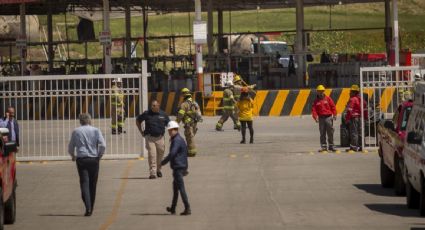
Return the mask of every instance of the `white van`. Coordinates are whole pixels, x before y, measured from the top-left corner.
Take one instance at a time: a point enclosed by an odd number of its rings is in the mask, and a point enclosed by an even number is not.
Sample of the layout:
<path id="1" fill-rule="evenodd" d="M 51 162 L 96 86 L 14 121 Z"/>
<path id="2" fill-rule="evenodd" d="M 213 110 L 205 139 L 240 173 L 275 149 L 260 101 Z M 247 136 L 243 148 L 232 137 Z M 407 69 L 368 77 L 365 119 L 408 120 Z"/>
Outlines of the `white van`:
<path id="1" fill-rule="evenodd" d="M 407 124 L 407 136 L 403 151 L 405 168 L 404 177 L 406 184 L 407 206 L 410 208 L 419 208 L 420 214 L 421 216 L 425 216 L 425 82 L 418 82 L 415 87 L 414 105 Z"/>

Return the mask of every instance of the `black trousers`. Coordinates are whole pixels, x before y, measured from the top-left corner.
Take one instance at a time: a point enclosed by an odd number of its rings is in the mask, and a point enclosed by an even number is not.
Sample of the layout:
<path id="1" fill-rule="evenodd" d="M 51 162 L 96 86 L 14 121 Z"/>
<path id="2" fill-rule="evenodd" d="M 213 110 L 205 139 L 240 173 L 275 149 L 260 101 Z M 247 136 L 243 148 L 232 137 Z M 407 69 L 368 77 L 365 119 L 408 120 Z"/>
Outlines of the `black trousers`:
<path id="1" fill-rule="evenodd" d="M 80 186 L 82 199 L 85 205 L 87 211 L 92 211 L 94 207 L 96 195 L 96 188 L 98 179 L 99 165 L 100 158 L 80 158 L 76 160 L 76 162 L 80 180 Z"/>
<path id="2" fill-rule="evenodd" d="M 182 200 L 184 204 L 185 209 L 190 209 L 190 206 L 186 192 L 183 178 L 184 176 L 183 175 L 186 170 L 182 169 L 176 169 L 178 170 L 173 170 L 173 179 L 174 177 L 173 184 L 173 196 L 171 209 L 174 210 L 176 209 L 178 198 L 179 193 L 180 193 Z"/>
<path id="3" fill-rule="evenodd" d="M 242 127 L 241 129 L 242 139 L 245 140 L 246 132 L 246 127 L 247 129 L 247 125 L 250 132 L 250 136 L 252 140 L 254 136 L 253 121 L 241 121 L 241 125 Z"/>

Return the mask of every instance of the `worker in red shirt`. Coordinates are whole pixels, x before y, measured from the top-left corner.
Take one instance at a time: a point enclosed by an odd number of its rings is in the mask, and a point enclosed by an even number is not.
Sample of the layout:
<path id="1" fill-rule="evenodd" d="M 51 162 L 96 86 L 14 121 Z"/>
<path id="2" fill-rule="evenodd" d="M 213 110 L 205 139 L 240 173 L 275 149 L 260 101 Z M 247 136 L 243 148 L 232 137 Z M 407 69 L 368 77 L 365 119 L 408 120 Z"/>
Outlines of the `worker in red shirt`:
<path id="1" fill-rule="evenodd" d="M 350 148 L 346 150 L 347 152 L 352 151 L 362 151 L 362 147 L 361 124 L 361 98 L 359 93 L 360 89 L 358 85 L 352 85 L 350 92 L 350 99 L 347 105 L 345 121 L 349 128 L 350 138 Z M 364 118 L 367 119 L 367 109 L 366 104 L 363 100 L 364 114 Z"/>
<path id="2" fill-rule="evenodd" d="M 318 151 L 321 152 L 330 151 L 335 152 L 334 143 L 334 134 L 333 121 L 336 120 L 337 113 L 335 105 L 333 100 L 328 96 L 324 94 L 326 88 L 322 85 L 317 86 L 317 97 L 313 104 L 312 109 L 312 115 L 314 120 L 319 124 L 321 149 Z M 325 140 L 327 135 L 327 141 Z"/>

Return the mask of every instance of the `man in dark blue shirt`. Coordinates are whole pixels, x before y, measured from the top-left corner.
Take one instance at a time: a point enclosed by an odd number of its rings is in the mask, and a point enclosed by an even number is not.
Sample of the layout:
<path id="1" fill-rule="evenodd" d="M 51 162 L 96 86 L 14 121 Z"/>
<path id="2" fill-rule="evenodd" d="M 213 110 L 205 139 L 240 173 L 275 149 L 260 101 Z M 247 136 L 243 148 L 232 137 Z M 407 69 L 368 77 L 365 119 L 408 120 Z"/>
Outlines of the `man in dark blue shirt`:
<path id="1" fill-rule="evenodd" d="M 161 162 L 163 158 L 165 150 L 165 140 L 164 136 L 166 127 L 170 121 L 168 115 L 164 112 L 160 110 L 160 105 L 157 100 L 153 100 L 151 104 L 151 109 L 138 116 L 137 119 L 136 124 L 140 132 L 145 139 L 146 143 L 146 148 L 148 151 L 148 159 L 150 171 L 150 179 L 155 179 L 157 175 L 158 177 L 162 177 L 160 161 Z M 145 129 L 142 128 L 142 122 L 145 122 Z"/>
<path id="2" fill-rule="evenodd" d="M 171 214 L 175 214 L 179 191 L 185 208 L 181 215 L 191 215 L 191 211 L 190 206 L 186 192 L 183 177 L 187 174 L 188 164 L 188 149 L 185 141 L 180 135 L 178 131 L 179 126 L 177 122 L 171 121 L 167 127 L 169 134 L 171 138 L 170 151 L 169 155 L 161 162 L 161 165 L 164 165 L 170 162 L 170 166 L 173 171 L 173 196 L 172 203 L 171 207 L 167 207 L 167 211 L 171 213 Z"/>

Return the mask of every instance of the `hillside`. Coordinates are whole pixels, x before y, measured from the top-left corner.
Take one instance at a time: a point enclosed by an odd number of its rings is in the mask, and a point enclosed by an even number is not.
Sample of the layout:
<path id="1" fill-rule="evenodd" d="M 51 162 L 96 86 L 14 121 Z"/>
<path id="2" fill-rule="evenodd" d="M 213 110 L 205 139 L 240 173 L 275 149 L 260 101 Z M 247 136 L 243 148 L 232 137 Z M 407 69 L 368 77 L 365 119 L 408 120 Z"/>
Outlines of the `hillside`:
<path id="1" fill-rule="evenodd" d="M 310 7 L 305 9 L 305 25 L 306 29 L 318 30 L 322 29 L 363 28 L 377 28 L 384 27 L 384 3 L 377 4 L 364 4 L 340 5 L 332 7 Z M 309 48 L 313 51 L 318 52 L 325 50 L 329 52 L 347 53 L 366 52 L 383 52 L 385 48 L 383 30 L 370 30 L 368 31 L 338 32 L 317 32 L 311 33 L 311 43 Z M 231 27 L 229 19 L 229 12 L 224 12 L 224 31 L 229 32 L 295 30 L 295 9 L 262 10 L 258 11 L 232 12 Z M 399 16 L 400 22 L 401 47 L 415 51 L 425 49 L 425 0 L 399 0 L 400 11 Z M 157 15 L 150 16 L 149 36 L 190 34 L 191 23 L 193 19 L 193 14 L 183 13 L 175 13 L 171 14 Z M 154 55 L 168 55 L 168 40 L 151 41 L 150 49 Z M 124 37 L 124 19 L 114 19 L 111 23 L 112 37 Z M 142 17 L 132 17 L 132 37 L 142 37 Z M 189 39 L 177 39 L 176 44 L 176 49 L 179 54 L 186 54 L 190 53 Z M 71 40 L 77 39 L 75 26 L 78 22 L 78 18 L 68 15 L 68 33 Z M 74 58 L 83 56 L 83 45 L 70 45 L 70 53 Z M 54 17 L 55 24 L 57 24 L 63 38 L 65 37 L 64 15 Z M 89 57 L 98 57 L 101 52 L 101 47 L 97 44 L 90 44 L 89 49 Z M 294 33 L 284 33 L 280 39 L 293 43 Z M 98 20 L 95 24 L 96 35 L 102 28 L 102 22 Z M 121 56 L 122 52 L 117 47 L 114 52 L 114 56 Z M 138 46 L 137 50 L 139 57 L 142 52 L 142 47 Z M 206 21 L 206 14 L 202 16 Z M 215 24 L 215 33 L 218 28 Z M 54 37 L 59 37 L 57 32 Z M 45 23 L 45 19 L 40 21 Z"/>

